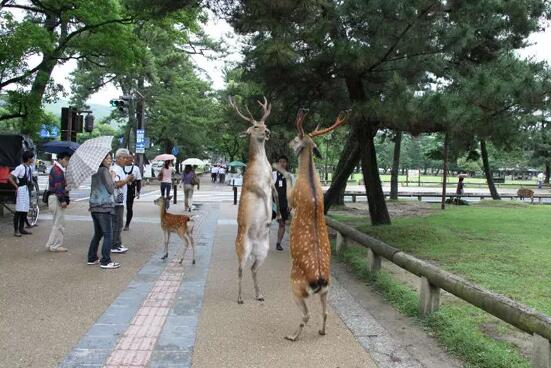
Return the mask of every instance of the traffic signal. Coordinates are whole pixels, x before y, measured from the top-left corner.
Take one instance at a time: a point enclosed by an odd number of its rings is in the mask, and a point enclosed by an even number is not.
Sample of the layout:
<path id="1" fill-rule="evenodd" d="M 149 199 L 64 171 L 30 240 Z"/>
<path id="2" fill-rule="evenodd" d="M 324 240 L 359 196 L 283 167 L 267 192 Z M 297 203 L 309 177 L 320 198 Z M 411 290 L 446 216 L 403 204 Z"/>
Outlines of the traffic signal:
<path id="1" fill-rule="evenodd" d="M 128 102 L 123 99 L 114 99 L 109 101 L 111 106 L 117 108 L 120 112 L 125 113 L 128 107 Z"/>
<path id="2" fill-rule="evenodd" d="M 85 131 L 89 133 L 93 131 L 94 123 L 94 116 L 90 113 L 88 113 L 85 118 L 84 129 Z"/>

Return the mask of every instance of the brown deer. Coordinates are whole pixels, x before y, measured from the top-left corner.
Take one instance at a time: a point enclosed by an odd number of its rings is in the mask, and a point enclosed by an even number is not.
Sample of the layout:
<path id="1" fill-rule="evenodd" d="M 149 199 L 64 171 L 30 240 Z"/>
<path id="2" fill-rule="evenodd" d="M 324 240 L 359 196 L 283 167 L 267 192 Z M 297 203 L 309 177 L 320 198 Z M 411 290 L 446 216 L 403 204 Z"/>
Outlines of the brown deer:
<path id="1" fill-rule="evenodd" d="M 525 198 L 530 198 L 531 200 L 531 204 L 533 204 L 534 200 L 534 192 L 533 190 L 521 187 L 517 192 L 517 195 L 522 202 L 524 199 Z"/>
<path id="2" fill-rule="evenodd" d="M 194 221 L 192 217 L 185 215 L 179 215 L 168 213 L 166 210 L 166 201 L 171 199 L 171 196 L 167 199 L 161 196 L 153 202 L 160 207 L 160 212 L 161 228 L 163 231 L 165 252 L 161 259 L 164 260 L 168 258 L 168 245 L 171 233 L 173 232 L 177 233 L 184 243 L 182 247 L 181 257 L 179 261 L 180 265 L 183 262 L 187 249 L 191 247 L 193 257 L 192 264 L 196 264 L 195 255 L 195 250 L 193 236 Z"/>
<path id="3" fill-rule="evenodd" d="M 298 156 L 298 173 L 295 185 L 291 188 L 287 185 L 288 202 L 293 211 L 290 233 L 290 246 L 292 262 L 291 277 L 291 287 L 296 302 L 302 312 L 302 320 L 296 333 L 285 338 L 295 342 L 299 337 L 310 316 L 305 300 L 309 295 L 319 293 L 322 307 L 322 327 L 319 331 L 319 335 L 325 335 L 326 331 L 327 309 L 327 294 L 329 289 L 330 275 L 330 262 L 331 252 L 327 228 L 324 217 L 324 207 L 322 187 L 314 164 L 313 155 L 321 157 L 319 150 L 312 138 L 326 134 L 345 123 L 345 116 L 341 113 L 331 127 L 321 130 L 317 129 L 308 135 L 304 133 L 303 124 L 306 114 L 300 109 L 296 119 L 298 134 L 289 144 L 291 148 Z M 286 177 L 290 176 L 287 172 L 280 170 Z M 287 180 L 288 184 L 292 180 Z"/>
<path id="4" fill-rule="evenodd" d="M 269 139 L 270 132 L 267 128 L 265 123 L 271 111 L 271 106 L 264 96 L 264 103 L 258 102 L 264 112 L 259 122 L 254 119 L 247 107 L 248 117 L 241 113 L 233 98 L 229 99 L 230 104 L 235 110 L 239 116 L 251 124 L 246 133 L 249 137 L 248 163 L 243 182 L 238 211 L 238 230 L 235 243 L 238 260 L 238 304 L 242 304 L 242 278 L 243 270 L 250 256 L 253 263 L 251 269 L 257 301 L 264 301 L 257 279 L 257 272 L 267 256 L 269 248 L 269 228 L 271 220 L 272 206 L 272 171 L 265 152 L 265 141 Z"/>

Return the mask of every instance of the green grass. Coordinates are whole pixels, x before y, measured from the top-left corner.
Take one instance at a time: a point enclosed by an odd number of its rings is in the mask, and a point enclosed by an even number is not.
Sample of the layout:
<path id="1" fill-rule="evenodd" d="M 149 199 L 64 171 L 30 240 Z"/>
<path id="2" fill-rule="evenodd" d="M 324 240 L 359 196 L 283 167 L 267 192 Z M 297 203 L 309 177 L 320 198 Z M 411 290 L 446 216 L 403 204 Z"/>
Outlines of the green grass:
<path id="1" fill-rule="evenodd" d="M 421 175 L 421 183 L 430 183 L 441 184 L 442 180 L 442 176 Z M 516 180 L 506 179 L 505 183 L 513 185 L 514 184 L 519 186 L 524 185 L 535 185 L 537 181 L 533 180 Z M 478 178 L 468 177 L 464 179 L 466 184 L 479 184 L 486 185 L 486 178 Z M 354 173 L 349 180 L 357 182 L 363 179 L 363 175 L 360 173 Z M 390 182 L 390 174 L 381 174 L 380 178 L 383 183 L 386 183 Z M 453 175 L 448 177 L 448 184 L 457 184 L 457 177 Z M 406 175 L 399 175 L 398 179 L 400 183 L 404 182 L 405 184 L 406 179 Z M 418 181 L 418 179 L 409 178 L 409 183 L 414 186 Z M 331 180 L 332 175 L 329 173 L 329 180 Z"/>
<path id="2" fill-rule="evenodd" d="M 392 226 L 375 227 L 368 225 L 368 219 L 350 216 L 334 216 L 337 220 L 346 222 L 362 231 L 421 258 L 435 262 L 445 269 L 462 276 L 482 286 L 535 308 L 551 316 L 551 244 L 551 208 L 547 206 L 534 206 L 508 202 L 489 201 L 470 206 L 450 207 L 444 211 L 427 216 L 395 219 Z M 426 328 L 430 329 L 450 351 L 466 360 L 470 367 L 484 368 L 497 367 L 530 367 L 516 347 L 488 336 L 482 331 L 486 324 L 496 325 L 496 335 L 508 333 L 513 328 L 484 312 L 463 302 L 458 301 L 445 303 L 438 312 L 422 322 Z M 415 292 L 394 280 L 384 272 L 374 278 L 366 272 L 365 249 L 350 248 L 345 251 L 342 260 L 352 264 L 359 275 L 374 283 L 397 309 L 408 316 L 417 316 L 417 296 Z"/>

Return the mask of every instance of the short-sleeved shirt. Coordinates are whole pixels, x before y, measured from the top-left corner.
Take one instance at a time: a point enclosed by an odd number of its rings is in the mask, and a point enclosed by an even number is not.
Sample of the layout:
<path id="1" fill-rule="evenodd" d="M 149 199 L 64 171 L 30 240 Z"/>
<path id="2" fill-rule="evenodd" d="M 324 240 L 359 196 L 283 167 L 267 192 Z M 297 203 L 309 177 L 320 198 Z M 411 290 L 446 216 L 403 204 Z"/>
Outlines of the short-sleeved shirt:
<path id="1" fill-rule="evenodd" d="M 219 168 L 219 172 L 220 174 L 224 174 L 226 173 L 226 169 L 224 167 L 220 167 L 222 168 Z"/>
<path id="2" fill-rule="evenodd" d="M 217 167 L 212 167 L 211 169 L 211 173 L 213 174 L 217 174 L 219 172 L 219 168 Z"/>
<path id="3" fill-rule="evenodd" d="M 126 184 L 119 188 L 116 188 L 114 193 L 115 199 L 115 206 L 124 206 L 126 202 L 127 192 L 127 186 Z M 124 168 L 116 164 L 112 166 L 111 171 L 115 173 L 114 183 L 115 181 L 115 183 L 119 181 L 126 180 L 127 176 L 128 175 L 124 173 Z M 122 203 L 121 203 L 117 201 L 117 196 L 122 192 L 123 194 L 123 199 Z"/>
<path id="4" fill-rule="evenodd" d="M 162 170 L 161 168 L 162 176 L 161 182 L 164 183 L 172 183 L 172 177 L 173 169 L 174 168 L 170 167 L 168 169 L 163 166 Z"/>
<path id="5" fill-rule="evenodd" d="M 26 178 L 28 184 L 29 183 L 30 183 L 32 179 L 32 169 L 24 164 L 19 164 L 10 174 L 19 180 L 20 179 Z"/>

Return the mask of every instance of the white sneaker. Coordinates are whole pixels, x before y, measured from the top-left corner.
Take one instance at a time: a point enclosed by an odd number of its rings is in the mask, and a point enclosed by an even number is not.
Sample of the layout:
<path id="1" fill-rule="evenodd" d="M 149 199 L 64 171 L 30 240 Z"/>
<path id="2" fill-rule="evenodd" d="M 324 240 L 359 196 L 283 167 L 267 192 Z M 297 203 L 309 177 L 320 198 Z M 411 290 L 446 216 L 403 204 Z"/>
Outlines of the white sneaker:
<path id="1" fill-rule="evenodd" d="M 128 250 L 129 249 L 125 247 L 121 245 L 122 246 L 116 247 L 118 248 L 113 248 L 111 249 L 111 253 L 126 253 Z"/>
<path id="2" fill-rule="evenodd" d="M 114 262 L 112 262 L 106 265 L 100 265 L 101 268 L 106 269 L 115 269 L 120 267 L 120 263 Z"/>

